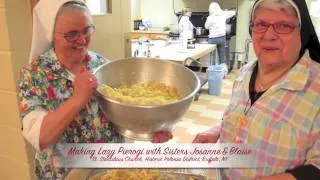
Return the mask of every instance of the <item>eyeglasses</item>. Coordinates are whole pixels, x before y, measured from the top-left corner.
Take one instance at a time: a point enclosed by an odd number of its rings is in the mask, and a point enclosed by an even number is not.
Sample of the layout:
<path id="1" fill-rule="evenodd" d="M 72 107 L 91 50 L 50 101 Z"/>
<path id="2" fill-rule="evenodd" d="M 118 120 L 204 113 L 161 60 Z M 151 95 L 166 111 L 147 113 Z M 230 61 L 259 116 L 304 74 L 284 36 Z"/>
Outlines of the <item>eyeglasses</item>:
<path id="1" fill-rule="evenodd" d="M 66 41 L 70 42 L 74 42 L 78 40 L 80 38 L 81 34 L 85 37 L 85 38 L 90 36 L 91 35 L 92 35 L 95 30 L 95 26 L 93 25 L 89 25 L 91 26 L 86 27 L 83 31 L 82 33 L 78 31 L 71 31 L 66 33 L 56 32 L 54 33 L 62 34 Z"/>
<path id="2" fill-rule="evenodd" d="M 250 25 L 250 29 L 251 28 L 253 32 L 258 33 L 264 33 L 268 30 L 270 26 L 272 26 L 274 31 L 279 34 L 288 34 L 294 31 L 294 29 L 298 26 L 287 22 L 281 22 L 273 24 L 271 24 L 266 22 L 260 21 L 262 22 L 255 22 Z"/>

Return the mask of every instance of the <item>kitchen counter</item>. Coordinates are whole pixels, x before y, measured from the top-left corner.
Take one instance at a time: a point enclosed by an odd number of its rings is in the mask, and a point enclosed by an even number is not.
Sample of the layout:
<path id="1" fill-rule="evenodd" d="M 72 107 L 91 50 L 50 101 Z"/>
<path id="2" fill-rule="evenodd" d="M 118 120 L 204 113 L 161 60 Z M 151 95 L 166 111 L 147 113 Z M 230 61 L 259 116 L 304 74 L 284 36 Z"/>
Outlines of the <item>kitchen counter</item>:
<path id="1" fill-rule="evenodd" d="M 142 34 L 161 34 L 168 35 L 169 33 L 169 31 L 164 31 L 156 30 L 158 31 L 154 30 L 150 30 L 146 31 L 142 30 L 136 30 L 131 32 L 131 33 L 135 34 L 133 33 Z"/>
<path id="2" fill-rule="evenodd" d="M 183 48 L 181 44 L 179 43 L 175 44 L 172 44 L 168 46 L 161 48 L 157 51 L 155 51 L 153 56 L 160 59 L 165 59 L 175 61 L 182 63 L 184 61 L 189 57 L 195 59 L 199 59 L 206 55 L 211 53 L 212 52 L 216 49 L 216 45 L 212 44 L 197 44 L 196 42 L 194 49 L 189 49 Z"/>
<path id="3" fill-rule="evenodd" d="M 134 39 L 131 41 L 136 41 L 141 37 L 145 37 L 151 40 L 162 39 L 167 39 L 169 32 L 169 31 L 152 30 L 150 31 L 151 30 L 146 31 L 142 30 L 138 30 L 136 31 L 132 31 L 131 34 L 131 39 Z M 135 39 L 137 40 L 134 40 Z"/>
<path id="4" fill-rule="evenodd" d="M 151 51 L 150 57 L 153 58 L 158 58 L 158 59 L 174 61 L 179 63 L 183 63 L 188 57 L 195 59 L 199 59 L 211 53 L 216 50 L 216 45 L 214 44 L 200 44 L 196 43 L 194 49 L 189 49 L 183 48 L 180 42 L 178 41 L 173 41 L 168 44 L 156 45 L 156 43 L 154 43 L 154 45 L 150 47 L 150 53 Z M 136 43 L 132 43 L 132 52 L 133 52 L 132 56 L 134 56 L 134 52 L 137 48 L 140 51 L 138 56 L 136 57 L 146 57 L 146 53 L 143 53 L 147 50 L 146 46 L 139 47 Z M 208 64 L 213 64 L 211 57 L 210 59 L 210 63 Z"/>

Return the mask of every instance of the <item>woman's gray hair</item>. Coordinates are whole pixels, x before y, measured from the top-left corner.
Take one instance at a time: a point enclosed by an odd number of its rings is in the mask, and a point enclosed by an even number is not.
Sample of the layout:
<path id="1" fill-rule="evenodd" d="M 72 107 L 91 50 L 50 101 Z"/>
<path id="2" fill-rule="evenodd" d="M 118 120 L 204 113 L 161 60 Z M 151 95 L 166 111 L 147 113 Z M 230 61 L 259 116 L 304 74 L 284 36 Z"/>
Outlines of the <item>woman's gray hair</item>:
<path id="1" fill-rule="evenodd" d="M 182 15 L 184 15 L 186 13 L 191 12 L 191 9 L 188 7 L 184 8 L 182 10 Z"/>
<path id="2" fill-rule="evenodd" d="M 255 17 L 254 16 L 256 10 L 263 8 L 263 9 L 267 9 L 281 11 L 286 13 L 292 15 L 296 16 L 299 20 L 299 21 L 301 25 L 301 21 L 299 12 L 298 8 L 295 4 L 295 3 L 290 0 L 261 0 L 261 1 L 257 3 L 257 4 L 254 8 L 251 15 L 252 21 Z"/>
<path id="3" fill-rule="evenodd" d="M 69 1 L 63 4 L 59 9 L 55 18 L 55 20 L 53 32 L 54 34 L 57 18 L 64 12 L 70 10 L 79 10 L 87 13 L 90 14 L 90 10 L 89 9 L 85 3 L 86 2 L 84 2 L 80 0 L 72 0 L 74 1 Z M 53 39 L 51 43 L 52 47 L 54 47 L 54 43 Z"/>

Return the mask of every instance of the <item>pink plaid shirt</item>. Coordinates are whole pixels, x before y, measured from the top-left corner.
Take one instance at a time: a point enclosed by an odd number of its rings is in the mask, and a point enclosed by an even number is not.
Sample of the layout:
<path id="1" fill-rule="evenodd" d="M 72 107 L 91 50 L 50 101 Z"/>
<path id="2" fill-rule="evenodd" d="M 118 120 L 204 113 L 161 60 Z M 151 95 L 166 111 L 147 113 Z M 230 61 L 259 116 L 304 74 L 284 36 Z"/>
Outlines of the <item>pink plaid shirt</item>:
<path id="1" fill-rule="evenodd" d="M 257 163 L 264 168 L 238 169 L 223 169 L 220 171 L 223 179 L 253 179 L 262 176 L 266 176 L 281 173 L 288 169 L 291 169 L 306 164 L 312 164 L 320 169 L 320 65 L 306 56 L 304 56 L 287 74 L 263 94 L 255 103 L 251 105 L 249 94 L 249 83 L 256 61 L 245 66 L 241 70 L 234 84 L 231 102 L 224 114 L 221 132 L 220 142 L 227 142 L 244 143 L 253 146 L 257 152 L 256 156 Z"/>

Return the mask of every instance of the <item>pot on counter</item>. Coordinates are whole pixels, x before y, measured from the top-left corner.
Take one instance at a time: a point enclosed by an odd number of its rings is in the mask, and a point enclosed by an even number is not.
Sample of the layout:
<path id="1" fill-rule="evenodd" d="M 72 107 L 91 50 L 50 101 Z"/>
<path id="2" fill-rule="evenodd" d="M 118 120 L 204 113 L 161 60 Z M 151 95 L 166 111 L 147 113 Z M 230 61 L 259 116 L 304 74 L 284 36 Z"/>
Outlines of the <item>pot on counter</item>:
<path id="1" fill-rule="evenodd" d="M 206 34 L 205 33 L 205 29 L 202 27 L 195 27 L 195 35 L 199 35 L 198 36 Z"/>

